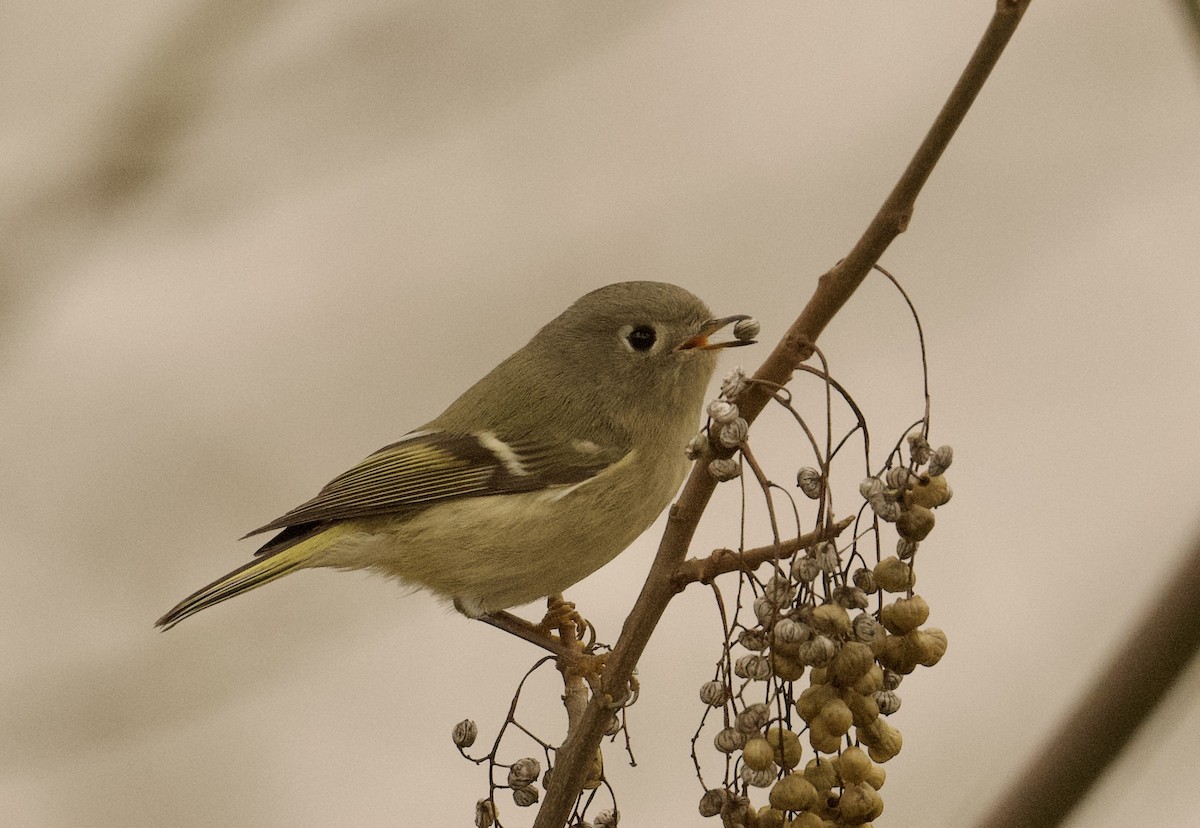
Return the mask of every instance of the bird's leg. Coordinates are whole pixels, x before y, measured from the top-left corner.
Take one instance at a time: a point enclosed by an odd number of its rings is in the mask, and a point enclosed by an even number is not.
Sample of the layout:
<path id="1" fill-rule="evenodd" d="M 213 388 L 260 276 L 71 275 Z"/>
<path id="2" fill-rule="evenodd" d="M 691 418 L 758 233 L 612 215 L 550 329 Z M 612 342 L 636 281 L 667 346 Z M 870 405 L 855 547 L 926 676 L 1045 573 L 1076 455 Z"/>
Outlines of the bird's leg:
<path id="1" fill-rule="evenodd" d="M 477 616 L 479 620 L 547 650 L 558 658 L 561 667 L 586 678 L 593 685 L 602 672 L 607 653 L 595 654 L 591 652 L 595 644 L 595 628 L 577 612 L 574 604 L 563 599 L 562 595 L 555 595 L 548 598 L 546 615 L 540 623 L 534 624 L 507 611 L 501 610 Z M 580 639 L 585 633 L 588 639 L 586 643 Z"/>
<path id="2" fill-rule="evenodd" d="M 568 601 L 559 593 L 547 597 L 547 611 L 543 619 L 537 626 L 548 634 L 557 629 L 562 637 L 562 627 L 566 624 L 572 624 L 575 629 L 575 637 L 580 638 L 587 632 L 591 633 L 589 646 L 594 643 L 594 629 L 582 616 L 576 609 L 576 605 L 572 602 Z"/>

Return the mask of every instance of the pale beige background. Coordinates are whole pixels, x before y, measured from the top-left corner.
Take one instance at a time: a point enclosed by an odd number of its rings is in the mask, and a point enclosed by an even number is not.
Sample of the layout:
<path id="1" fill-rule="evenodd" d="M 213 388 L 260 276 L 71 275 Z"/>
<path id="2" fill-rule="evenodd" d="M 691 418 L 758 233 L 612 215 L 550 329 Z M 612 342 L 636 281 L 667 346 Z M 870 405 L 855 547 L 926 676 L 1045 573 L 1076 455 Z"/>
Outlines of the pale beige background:
<path id="1" fill-rule="evenodd" d="M 988 2 L 603 3 L 59 2 L 5 3 L 0 19 L 0 603 L 0 824 L 40 826 L 467 826 L 484 777 L 452 752 L 449 727 L 470 714 L 489 737 L 532 650 L 368 576 L 308 572 L 203 614 L 162 635 L 150 623 L 178 599 L 250 555 L 239 534 L 290 508 L 352 462 L 432 415 L 579 293 L 618 278 L 659 278 L 687 285 L 719 311 L 756 313 L 768 340 L 786 328 L 821 273 L 847 250 L 886 193 L 949 89 L 989 16 Z M 921 563 L 921 588 L 952 645 L 944 662 L 904 683 L 904 752 L 890 764 L 883 826 L 960 826 L 979 811 L 1087 680 L 1196 528 L 1200 259 L 1200 75 L 1170 3 L 1038 2 L 923 195 L 912 227 L 885 257 L 921 307 L 931 350 L 935 440 L 956 446 L 955 493 Z M 687 743 L 700 713 L 696 692 L 716 656 L 712 602 L 698 590 L 673 606 L 642 665 L 643 697 L 634 714 L 638 769 L 608 753 L 628 825 L 699 825 Z M 1073 825 L 1192 824 L 1200 815 L 1194 756 L 1200 725 L 1195 672 Z M 822 340 L 837 373 L 875 417 L 880 446 L 920 412 L 911 332 L 895 294 L 870 283 Z M 612 640 L 651 556 L 655 532 L 572 594 Z M 802 459 L 778 414 L 756 429 L 755 442 L 787 478 Z M 697 548 L 734 542 L 736 493 L 725 490 Z M 725 356 L 755 365 L 764 348 Z"/>

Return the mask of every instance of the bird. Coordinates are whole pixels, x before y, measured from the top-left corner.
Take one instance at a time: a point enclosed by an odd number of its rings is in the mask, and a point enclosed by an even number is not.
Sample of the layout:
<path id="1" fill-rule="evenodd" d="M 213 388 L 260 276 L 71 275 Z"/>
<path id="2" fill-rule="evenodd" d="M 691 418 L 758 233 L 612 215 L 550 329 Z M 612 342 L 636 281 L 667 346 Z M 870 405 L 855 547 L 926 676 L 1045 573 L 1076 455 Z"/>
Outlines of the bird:
<path id="1" fill-rule="evenodd" d="M 184 598 L 155 623 L 165 630 L 198 612 L 302 569 L 370 570 L 431 593 L 470 618 L 482 618 L 562 592 L 616 557 L 655 520 L 679 489 L 690 463 L 684 450 L 699 427 L 704 398 L 722 348 L 752 344 L 750 337 L 712 341 L 713 334 L 750 316 L 714 317 L 704 302 L 685 289 L 665 282 L 631 281 L 607 285 L 585 294 L 426 424 L 373 453 L 325 485 L 316 496 L 243 537 L 275 532 L 248 562 Z"/>

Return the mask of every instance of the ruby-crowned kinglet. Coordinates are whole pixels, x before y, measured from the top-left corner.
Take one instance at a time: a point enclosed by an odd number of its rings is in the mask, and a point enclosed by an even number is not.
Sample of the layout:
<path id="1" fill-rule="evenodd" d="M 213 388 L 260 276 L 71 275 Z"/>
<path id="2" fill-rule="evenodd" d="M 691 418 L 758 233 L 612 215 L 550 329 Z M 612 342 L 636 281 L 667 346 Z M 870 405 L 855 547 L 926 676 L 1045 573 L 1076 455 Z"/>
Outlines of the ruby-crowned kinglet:
<path id="1" fill-rule="evenodd" d="M 744 315 L 715 319 L 701 300 L 675 285 L 645 281 L 613 284 L 586 294 L 451 404 L 441 415 L 332 480 L 316 497 L 246 536 L 282 529 L 256 552 L 255 559 L 189 596 L 156 622 L 165 629 L 198 611 L 302 568 L 370 569 L 433 592 L 472 617 L 520 605 L 563 591 L 611 560 L 649 526 L 676 493 L 687 471 L 685 447 L 696 430 L 705 392 L 716 365 L 718 349 L 746 341 L 709 342 L 710 335 Z"/>

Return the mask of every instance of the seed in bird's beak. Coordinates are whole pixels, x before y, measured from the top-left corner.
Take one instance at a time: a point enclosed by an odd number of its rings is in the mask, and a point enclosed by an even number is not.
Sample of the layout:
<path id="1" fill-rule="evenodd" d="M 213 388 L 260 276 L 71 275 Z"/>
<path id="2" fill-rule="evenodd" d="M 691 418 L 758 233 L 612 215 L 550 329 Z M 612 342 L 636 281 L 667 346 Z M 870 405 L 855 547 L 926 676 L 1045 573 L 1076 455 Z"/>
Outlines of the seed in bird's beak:
<path id="1" fill-rule="evenodd" d="M 678 346 L 675 350 L 688 350 L 692 349 L 709 350 L 753 344 L 753 337 L 758 331 L 758 324 L 749 315 L 734 315 L 707 321 L 698 333 L 690 337 Z M 730 324 L 735 323 L 739 326 L 747 320 L 753 323 L 750 333 L 744 336 L 738 336 L 736 326 L 734 333 L 736 339 L 728 341 L 714 342 L 709 342 L 708 337 Z"/>
<path id="2" fill-rule="evenodd" d="M 745 318 L 737 322 L 734 327 L 733 332 L 736 339 L 743 342 L 747 342 L 754 341 L 761 329 L 758 321 L 753 318 Z"/>

